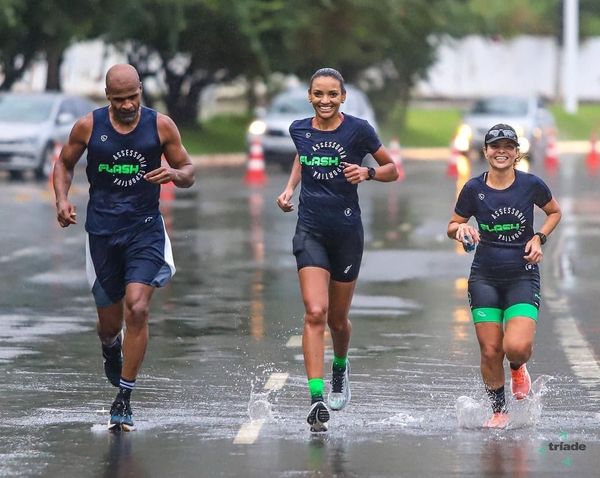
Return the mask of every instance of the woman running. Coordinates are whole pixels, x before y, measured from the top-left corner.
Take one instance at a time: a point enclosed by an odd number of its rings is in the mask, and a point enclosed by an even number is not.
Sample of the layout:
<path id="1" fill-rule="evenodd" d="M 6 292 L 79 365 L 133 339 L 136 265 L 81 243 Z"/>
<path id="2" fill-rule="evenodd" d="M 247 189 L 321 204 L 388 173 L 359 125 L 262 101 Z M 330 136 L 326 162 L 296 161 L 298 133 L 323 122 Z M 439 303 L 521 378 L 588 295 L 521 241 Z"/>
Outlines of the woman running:
<path id="1" fill-rule="evenodd" d="M 307 421 L 314 432 L 326 431 L 330 411 L 324 401 L 324 328 L 329 325 L 334 351 L 331 386 L 328 401 L 329 409 L 342 410 L 350 400 L 348 351 L 351 332 L 351 325 L 348 315 L 361 263 L 364 242 L 360 208 L 358 202 L 357 185 L 368 180 L 387 182 L 397 179 L 396 167 L 371 125 L 366 121 L 340 112 L 340 108 L 346 99 L 344 80 L 339 72 L 330 68 L 323 68 L 313 73 L 308 90 L 308 99 L 315 111 L 315 116 L 294 121 L 290 127 L 290 133 L 295 144 L 297 152 L 287 185 L 277 200 L 278 205 L 285 213 L 293 210 L 292 197 L 296 186 L 301 182 L 298 221 L 293 242 L 293 252 L 296 258 L 301 292 L 305 308 L 303 339 L 303 352 L 311 400 Z M 370 152 L 380 167 L 374 168 L 361 166 L 363 159 Z"/>
<path id="2" fill-rule="evenodd" d="M 531 380 L 526 365 L 532 354 L 540 301 L 540 275 L 538 266 L 543 256 L 542 247 L 561 219 L 560 206 L 545 183 L 535 175 L 517 171 L 515 167 L 520 158 L 517 132 L 508 124 L 496 124 L 485 135 L 484 153 L 489 165 L 488 171 L 468 181 L 460 193 L 447 231 L 448 237 L 464 243 L 466 248 L 478 245 L 472 265 L 468 285 L 469 300 L 481 354 L 481 372 L 486 391 L 491 401 L 493 416 L 484 424 L 489 427 L 501 428 L 508 424 L 504 386 L 505 379 L 503 362 L 505 355 L 509 363 L 511 374 L 511 392 L 517 400 L 525 398 L 531 390 Z M 538 232 L 534 232 L 534 205 L 542 209 L 547 216 Z M 476 218 L 478 228 L 467 224 L 471 215 Z"/>

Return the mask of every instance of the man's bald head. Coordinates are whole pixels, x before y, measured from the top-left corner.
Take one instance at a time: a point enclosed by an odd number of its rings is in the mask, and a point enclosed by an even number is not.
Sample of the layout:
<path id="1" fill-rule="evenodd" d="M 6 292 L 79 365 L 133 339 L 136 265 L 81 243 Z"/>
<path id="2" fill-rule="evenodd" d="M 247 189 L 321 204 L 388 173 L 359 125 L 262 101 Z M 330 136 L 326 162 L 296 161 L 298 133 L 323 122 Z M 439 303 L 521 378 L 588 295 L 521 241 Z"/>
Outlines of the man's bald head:
<path id="1" fill-rule="evenodd" d="M 111 67 L 106 74 L 106 89 L 109 90 L 128 88 L 135 87 L 140 85 L 140 79 L 137 71 L 131 64 L 118 64 Z"/>
<path id="2" fill-rule="evenodd" d="M 106 96 L 110 103 L 111 118 L 117 122 L 126 125 L 134 124 L 139 117 L 141 101 L 141 84 L 138 73 L 134 67 L 128 64 L 118 64 L 111 67 L 106 74 L 106 86 L 105 90 Z"/>

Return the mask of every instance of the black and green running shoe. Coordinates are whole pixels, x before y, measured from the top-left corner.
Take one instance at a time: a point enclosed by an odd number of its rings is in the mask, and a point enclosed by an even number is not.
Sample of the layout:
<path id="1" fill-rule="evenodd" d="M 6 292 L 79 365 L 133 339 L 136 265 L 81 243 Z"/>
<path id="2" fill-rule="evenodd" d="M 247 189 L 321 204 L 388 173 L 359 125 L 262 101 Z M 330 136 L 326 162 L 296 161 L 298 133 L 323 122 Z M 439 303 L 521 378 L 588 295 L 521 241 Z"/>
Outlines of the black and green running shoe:
<path id="1" fill-rule="evenodd" d="M 310 431 L 315 433 L 324 432 L 328 431 L 328 423 L 330 416 L 329 411 L 327 407 L 323 401 L 318 401 L 313 403 L 310 409 L 309 413 L 307 417 L 307 421 L 310 426 Z"/>

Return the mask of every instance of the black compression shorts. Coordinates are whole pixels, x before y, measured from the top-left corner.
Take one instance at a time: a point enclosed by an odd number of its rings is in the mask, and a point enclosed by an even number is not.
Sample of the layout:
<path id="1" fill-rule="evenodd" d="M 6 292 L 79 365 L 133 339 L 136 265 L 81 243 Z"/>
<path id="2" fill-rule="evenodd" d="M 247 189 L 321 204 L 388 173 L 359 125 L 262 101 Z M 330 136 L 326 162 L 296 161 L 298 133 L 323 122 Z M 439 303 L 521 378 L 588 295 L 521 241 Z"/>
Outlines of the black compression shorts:
<path id="1" fill-rule="evenodd" d="M 358 277 L 364 248 L 364 236 L 362 224 L 352 229 L 345 228 L 341 230 L 324 232 L 311 230 L 299 223 L 296 228 L 295 235 L 293 239 L 293 252 L 296 258 L 298 270 L 309 266 L 322 268 L 329 271 L 333 280 L 341 282 L 352 282 Z"/>

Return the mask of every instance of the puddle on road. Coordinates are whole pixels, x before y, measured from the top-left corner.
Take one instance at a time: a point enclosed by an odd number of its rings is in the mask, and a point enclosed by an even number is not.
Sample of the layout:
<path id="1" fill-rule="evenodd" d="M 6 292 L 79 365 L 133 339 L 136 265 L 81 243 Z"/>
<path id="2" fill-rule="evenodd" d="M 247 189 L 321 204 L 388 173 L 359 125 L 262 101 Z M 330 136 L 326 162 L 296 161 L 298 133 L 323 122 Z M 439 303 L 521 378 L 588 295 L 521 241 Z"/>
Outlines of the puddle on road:
<path id="1" fill-rule="evenodd" d="M 0 315 L 0 348 L 2 348 L 2 343 L 25 343 L 42 340 L 46 336 L 54 336 L 69 333 L 77 333 L 91 330 L 94 326 L 86 326 L 81 323 L 86 321 L 79 317 L 64 317 L 33 315 L 17 315 L 10 314 L 6 315 Z"/>
<path id="2" fill-rule="evenodd" d="M 76 287 L 83 287 L 87 286 L 87 282 L 85 270 L 63 270 L 65 269 L 57 271 L 50 271 L 34 275 L 26 279 L 30 282 L 36 284 L 45 284 L 54 286 L 58 285 Z"/>

